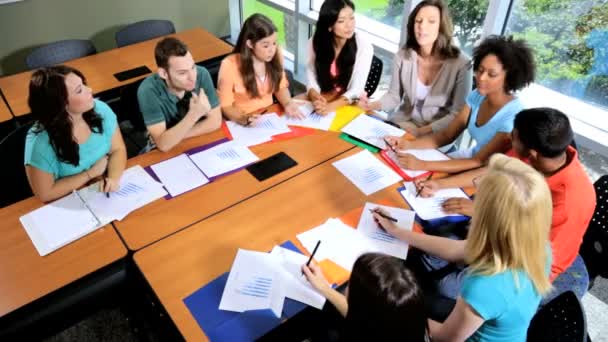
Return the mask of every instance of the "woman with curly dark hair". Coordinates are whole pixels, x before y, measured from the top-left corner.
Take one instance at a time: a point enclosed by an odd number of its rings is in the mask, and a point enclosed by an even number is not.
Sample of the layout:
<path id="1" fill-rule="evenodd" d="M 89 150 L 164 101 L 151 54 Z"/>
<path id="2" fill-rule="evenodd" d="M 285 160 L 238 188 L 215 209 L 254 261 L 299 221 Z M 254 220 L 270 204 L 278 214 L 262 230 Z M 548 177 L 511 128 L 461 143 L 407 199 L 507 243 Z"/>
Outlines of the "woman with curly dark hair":
<path id="1" fill-rule="evenodd" d="M 115 114 L 107 104 L 93 98 L 91 88 L 87 87 L 84 75 L 79 71 L 70 67 L 61 65 L 41 69 L 34 72 L 30 81 L 28 103 L 35 121 L 26 138 L 24 162 L 28 180 L 35 196 L 45 202 L 59 198 L 95 179 L 103 177 L 100 190 L 106 192 L 118 190 L 120 178 L 126 164 L 126 150 Z"/>
<path id="2" fill-rule="evenodd" d="M 314 35 L 309 44 L 308 55 L 307 76 L 308 80 L 307 89 L 308 100 L 312 101 L 316 112 L 322 114 L 327 114 L 344 105 L 351 103 L 363 94 L 370 69 L 373 56 L 373 47 L 366 37 L 359 33 L 355 33 L 355 4 L 349 0 L 325 0 L 321 7 Z"/>
<path id="3" fill-rule="evenodd" d="M 319 267 L 314 263 L 309 266 L 304 265 L 302 269 L 306 277 L 312 286 L 330 302 L 345 319 L 340 336 L 340 341 L 428 341 L 427 319 L 425 313 L 423 293 L 412 271 L 405 267 L 402 260 L 388 255 L 377 253 L 368 253 L 362 255 L 356 260 L 350 277 L 346 296 L 332 288 L 325 279 Z"/>
<path id="4" fill-rule="evenodd" d="M 398 152 L 399 162 L 403 168 L 413 170 L 425 170 L 455 173 L 479 167 L 485 164 L 491 155 L 498 152 L 503 152 L 508 148 L 515 115 L 523 109 L 523 105 L 514 93 L 532 82 L 535 76 L 535 65 L 532 51 L 523 40 L 515 40 L 511 37 L 490 36 L 474 49 L 473 58 L 473 68 L 477 89 L 469 94 L 464 107 L 446 129 L 414 140 L 408 140 L 395 137 L 387 137 L 388 142 L 402 150 L 412 149 L 435 148 L 449 144 L 455 141 L 466 129 L 476 143 L 472 149 L 462 149 L 450 155 L 455 159 L 444 161 L 423 161 L 406 152 Z"/>

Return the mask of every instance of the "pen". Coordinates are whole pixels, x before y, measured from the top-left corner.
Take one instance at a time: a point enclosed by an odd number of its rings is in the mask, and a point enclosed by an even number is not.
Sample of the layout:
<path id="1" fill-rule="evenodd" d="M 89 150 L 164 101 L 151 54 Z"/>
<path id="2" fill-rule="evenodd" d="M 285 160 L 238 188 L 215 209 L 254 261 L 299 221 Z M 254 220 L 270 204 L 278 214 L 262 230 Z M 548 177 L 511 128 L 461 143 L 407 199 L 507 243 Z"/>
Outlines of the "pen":
<path id="1" fill-rule="evenodd" d="M 371 209 L 369 210 L 373 213 L 376 213 L 382 217 L 396 223 L 398 222 L 398 220 L 392 217 L 381 212 L 376 210 Z"/>
<path id="2" fill-rule="evenodd" d="M 385 143 L 392 151 L 396 153 L 397 152 L 393 146 L 388 142 L 386 138 L 383 138 L 383 139 Z"/>
<path id="3" fill-rule="evenodd" d="M 421 192 L 424 187 L 425 186 L 421 186 L 417 191 L 415 198 L 416 196 L 416 198 L 419 197 L 419 196 Z M 427 177 L 425 181 L 429 181 L 431 178 L 433 174 L 432 172 L 431 172 L 428 177 Z"/>
<path id="4" fill-rule="evenodd" d="M 103 186 L 105 189 L 106 185 L 107 179 L 104 175 L 103 182 Z M 106 198 L 110 198 L 110 196 L 109 192 L 105 192 L 105 194 Z"/>
<path id="5" fill-rule="evenodd" d="M 318 240 L 315 247 L 306 264 L 307 268 L 309 266 L 321 242 L 322 241 Z"/>

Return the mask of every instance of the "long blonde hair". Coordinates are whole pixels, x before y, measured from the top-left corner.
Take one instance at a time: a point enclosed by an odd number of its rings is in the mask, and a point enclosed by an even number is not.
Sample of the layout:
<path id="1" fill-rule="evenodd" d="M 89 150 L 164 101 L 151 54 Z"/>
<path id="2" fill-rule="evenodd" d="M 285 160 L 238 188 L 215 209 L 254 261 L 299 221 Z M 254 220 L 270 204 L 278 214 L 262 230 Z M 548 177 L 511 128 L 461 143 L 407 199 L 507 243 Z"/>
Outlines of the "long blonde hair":
<path id="1" fill-rule="evenodd" d="M 467 240 L 466 261 L 470 266 L 470 271 L 476 274 L 491 275 L 509 270 L 514 271 L 519 270 L 528 274 L 537 292 L 542 295 L 548 292 L 551 288 L 546 268 L 548 253 L 547 248 L 552 216 L 552 204 L 550 191 L 543 176 L 531 167 L 520 161 L 497 153 L 490 160 L 488 173 L 482 178 L 474 203 L 474 210 Z M 515 271 L 516 285 L 518 280 Z"/>

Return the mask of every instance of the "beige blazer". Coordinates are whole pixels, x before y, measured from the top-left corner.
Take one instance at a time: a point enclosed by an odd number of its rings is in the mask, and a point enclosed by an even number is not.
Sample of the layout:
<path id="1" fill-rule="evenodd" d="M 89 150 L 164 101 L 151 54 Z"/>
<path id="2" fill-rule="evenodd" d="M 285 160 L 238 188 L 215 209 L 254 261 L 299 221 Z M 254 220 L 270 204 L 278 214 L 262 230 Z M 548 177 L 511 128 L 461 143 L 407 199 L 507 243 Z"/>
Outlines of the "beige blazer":
<path id="1" fill-rule="evenodd" d="M 469 59 L 462 51 L 458 57 L 445 60 L 438 74 L 432 84 L 420 113 L 414 113 L 413 108 L 416 96 L 417 68 L 417 53 L 410 49 L 400 49 L 395 55 L 393 59 L 391 83 L 388 91 L 380 100 L 382 110 L 390 112 L 388 119 L 404 127 L 412 123 L 419 127 L 431 124 L 434 133 L 447 127 L 457 114 L 465 105 L 465 100 L 472 88 L 472 70 Z"/>

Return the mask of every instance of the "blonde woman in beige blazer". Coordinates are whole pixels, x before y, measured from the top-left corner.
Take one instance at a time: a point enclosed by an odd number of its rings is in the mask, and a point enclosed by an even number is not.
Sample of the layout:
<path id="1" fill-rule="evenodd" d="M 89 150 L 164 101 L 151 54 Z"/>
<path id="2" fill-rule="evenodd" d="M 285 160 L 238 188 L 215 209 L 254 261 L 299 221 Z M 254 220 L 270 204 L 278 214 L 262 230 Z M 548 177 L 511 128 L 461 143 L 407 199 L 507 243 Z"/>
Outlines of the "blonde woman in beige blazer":
<path id="1" fill-rule="evenodd" d="M 394 57 L 392 65 L 392 76 L 389 90 L 379 101 L 370 103 L 366 97 L 362 97 L 359 104 L 365 110 L 380 110 L 391 112 L 389 120 L 398 124 L 416 137 L 444 130 L 465 105 L 465 100 L 472 87 L 472 72 L 469 58 L 452 45 L 452 25 L 447 7 L 442 0 L 424 0 L 416 6 L 408 18 L 406 44 Z"/>

